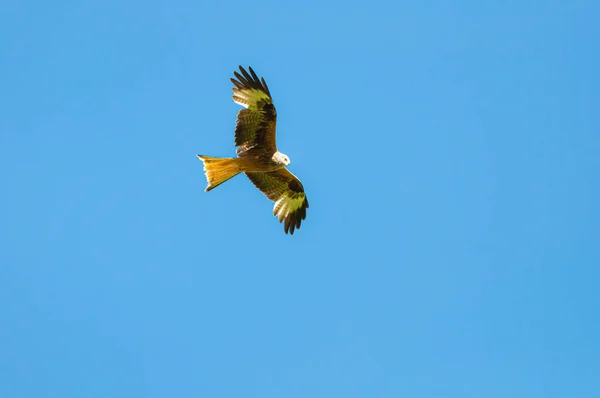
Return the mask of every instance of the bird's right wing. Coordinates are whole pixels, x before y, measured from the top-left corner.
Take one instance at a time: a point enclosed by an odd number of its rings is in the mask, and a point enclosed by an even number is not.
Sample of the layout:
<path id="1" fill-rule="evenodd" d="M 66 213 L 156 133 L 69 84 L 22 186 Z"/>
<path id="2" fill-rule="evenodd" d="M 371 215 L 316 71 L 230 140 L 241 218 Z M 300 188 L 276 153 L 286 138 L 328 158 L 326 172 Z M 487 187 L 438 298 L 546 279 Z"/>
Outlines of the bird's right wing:
<path id="1" fill-rule="evenodd" d="M 259 79 L 251 67 L 249 67 L 250 74 L 241 66 L 239 66 L 241 74 L 236 71 L 234 74 L 237 79 L 231 78 L 232 83 L 237 87 L 233 87 L 233 101 L 247 109 L 240 110 L 237 117 L 235 133 L 235 145 L 238 147 L 236 153 L 241 154 L 252 149 L 266 151 L 270 153 L 277 151 L 276 146 L 276 111 L 270 94 L 264 78 Z"/>

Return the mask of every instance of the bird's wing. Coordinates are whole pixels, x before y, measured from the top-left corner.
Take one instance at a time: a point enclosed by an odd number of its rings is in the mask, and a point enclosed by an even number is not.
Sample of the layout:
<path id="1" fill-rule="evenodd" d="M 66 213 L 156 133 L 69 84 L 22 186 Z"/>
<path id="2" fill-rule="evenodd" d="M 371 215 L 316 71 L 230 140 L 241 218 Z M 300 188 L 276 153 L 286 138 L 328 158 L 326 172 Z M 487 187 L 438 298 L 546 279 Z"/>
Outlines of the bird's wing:
<path id="1" fill-rule="evenodd" d="M 276 111 L 268 88 L 264 78 L 259 78 L 250 66 L 249 73 L 241 66 L 239 67 L 241 74 L 236 71 L 234 73 L 236 79 L 230 78 L 234 86 L 232 99 L 238 104 L 246 108 L 242 110 L 238 113 L 235 132 L 235 145 L 239 148 L 235 151 L 239 154 L 254 149 L 258 151 L 262 151 L 273 152 L 277 151 L 276 146 Z"/>
<path id="2" fill-rule="evenodd" d="M 282 168 L 272 172 L 260 173 L 245 173 L 253 184 L 266 195 L 268 199 L 275 202 L 273 214 L 278 217 L 279 221 L 284 223 L 284 232 L 293 234 L 295 229 L 299 229 L 302 221 L 306 218 L 306 210 L 309 206 L 303 187 L 298 178 L 285 168 Z"/>

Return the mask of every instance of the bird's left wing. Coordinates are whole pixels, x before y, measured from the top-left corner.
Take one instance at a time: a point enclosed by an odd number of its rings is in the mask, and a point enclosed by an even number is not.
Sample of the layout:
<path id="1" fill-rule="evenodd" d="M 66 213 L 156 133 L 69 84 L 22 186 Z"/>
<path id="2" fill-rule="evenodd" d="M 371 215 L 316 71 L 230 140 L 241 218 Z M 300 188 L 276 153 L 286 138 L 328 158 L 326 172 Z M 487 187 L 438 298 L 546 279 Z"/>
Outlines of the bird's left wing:
<path id="1" fill-rule="evenodd" d="M 253 184 L 266 195 L 268 199 L 275 202 L 273 214 L 278 217 L 279 221 L 284 223 L 284 232 L 293 234 L 295 229 L 299 229 L 302 221 L 306 218 L 306 210 L 309 206 L 302 184 L 297 177 L 284 167 L 273 172 L 259 173 L 245 173 Z"/>
<path id="2" fill-rule="evenodd" d="M 246 108 L 240 111 L 237 117 L 235 133 L 235 145 L 238 147 L 236 153 L 241 154 L 252 149 L 272 153 L 276 151 L 276 111 L 268 88 L 264 78 L 259 79 L 253 69 L 249 67 L 249 73 L 240 65 L 240 73 L 234 72 L 235 78 L 230 78 L 234 86 L 232 99 L 238 104 Z"/>

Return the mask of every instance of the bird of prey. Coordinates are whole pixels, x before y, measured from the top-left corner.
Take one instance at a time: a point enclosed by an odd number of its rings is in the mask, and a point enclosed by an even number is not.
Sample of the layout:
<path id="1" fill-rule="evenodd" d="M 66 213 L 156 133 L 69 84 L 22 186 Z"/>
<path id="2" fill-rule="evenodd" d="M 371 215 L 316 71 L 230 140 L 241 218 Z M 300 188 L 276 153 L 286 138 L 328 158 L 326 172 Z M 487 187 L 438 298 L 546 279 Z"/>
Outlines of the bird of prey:
<path id="1" fill-rule="evenodd" d="M 275 203 L 273 213 L 284 225 L 284 231 L 293 235 L 295 229 L 299 229 L 302 221 L 306 218 L 306 211 L 309 206 L 303 186 L 297 177 L 286 168 L 290 163 L 289 157 L 277 150 L 276 143 L 276 111 L 268 87 L 263 77 L 259 78 L 250 66 L 249 73 L 241 66 L 239 66 L 241 74 L 235 71 L 231 80 L 234 85 L 232 98 L 234 102 L 244 107 L 237 115 L 235 134 L 236 158 L 221 158 L 197 155 L 204 165 L 204 169 L 208 184 L 205 191 L 210 191 L 224 182 L 243 172 L 258 189 L 269 199 Z"/>

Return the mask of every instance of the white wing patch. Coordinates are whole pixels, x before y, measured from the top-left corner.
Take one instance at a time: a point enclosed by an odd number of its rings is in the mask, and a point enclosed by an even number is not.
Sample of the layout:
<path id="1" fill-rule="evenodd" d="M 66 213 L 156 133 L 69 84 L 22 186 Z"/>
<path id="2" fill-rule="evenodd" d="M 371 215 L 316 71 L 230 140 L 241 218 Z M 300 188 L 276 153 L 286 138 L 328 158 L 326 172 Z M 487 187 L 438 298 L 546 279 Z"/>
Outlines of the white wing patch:
<path id="1" fill-rule="evenodd" d="M 248 88 L 240 89 L 234 88 L 233 90 L 234 94 L 232 98 L 233 98 L 234 102 L 248 109 L 253 110 L 258 110 L 257 104 L 262 100 L 266 100 L 270 102 L 270 98 L 268 94 L 261 90 L 255 89 L 246 89 Z"/>
<path id="2" fill-rule="evenodd" d="M 278 217 L 280 222 L 284 219 L 291 213 L 301 207 L 305 199 L 305 195 L 299 195 L 295 198 L 290 197 L 286 195 L 284 195 L 275 203 L 274 207 L 273 214 Z"/>

